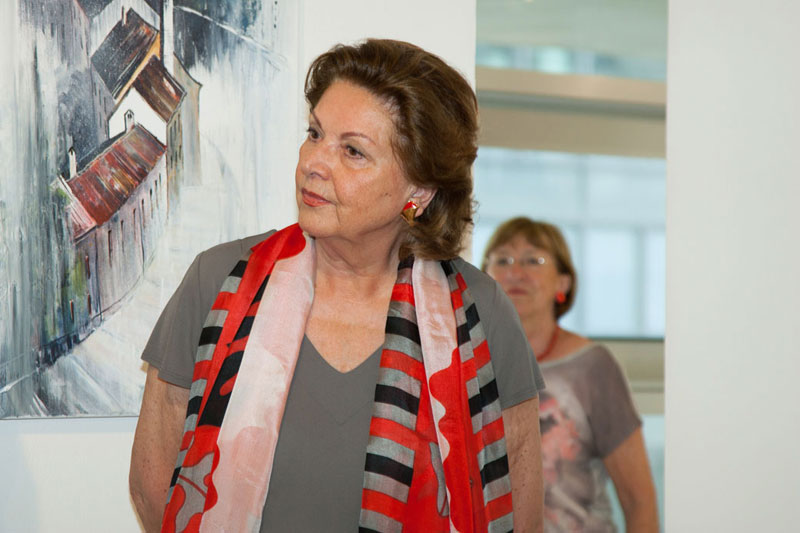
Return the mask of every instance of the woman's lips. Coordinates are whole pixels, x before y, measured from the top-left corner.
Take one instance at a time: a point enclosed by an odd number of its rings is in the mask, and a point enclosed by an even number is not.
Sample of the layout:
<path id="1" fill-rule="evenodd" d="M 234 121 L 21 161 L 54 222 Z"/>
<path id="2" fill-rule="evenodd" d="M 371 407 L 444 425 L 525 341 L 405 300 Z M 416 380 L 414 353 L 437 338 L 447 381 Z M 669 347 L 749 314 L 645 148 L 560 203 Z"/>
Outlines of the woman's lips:
<path id="1" fill-rule="evenodd" d="M 302 196 L 303 203 L 311 207 L 317 207 L 331 203 L 324 198 L 303 188 L 301 192 Z"/>

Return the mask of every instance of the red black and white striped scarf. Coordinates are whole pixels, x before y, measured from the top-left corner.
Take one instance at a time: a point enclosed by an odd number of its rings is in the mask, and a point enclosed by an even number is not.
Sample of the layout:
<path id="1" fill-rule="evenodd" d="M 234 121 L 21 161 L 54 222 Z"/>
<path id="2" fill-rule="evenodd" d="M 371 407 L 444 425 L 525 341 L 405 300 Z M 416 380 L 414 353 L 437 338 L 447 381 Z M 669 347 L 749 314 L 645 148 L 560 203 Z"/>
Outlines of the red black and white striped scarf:
<path id="1" fill-rule="evenodd" d="M 507 532 L 513 529 L 511 490 L 500 402 L 489 351 L 475 304 L 463 278 L 451 262 L 426 261 L 409 258 L 400 264 L 389 307 L 365 462 L 359 532 Z M 183 438 L 162 526 L 162 532 L 221 531 L 258 532 L 282 418 L 313 295 L 315 262 L 314 245 L 295 224 L 270 236 L 240 260 L 222 286 L 203 328 L 197 353 Z"/>

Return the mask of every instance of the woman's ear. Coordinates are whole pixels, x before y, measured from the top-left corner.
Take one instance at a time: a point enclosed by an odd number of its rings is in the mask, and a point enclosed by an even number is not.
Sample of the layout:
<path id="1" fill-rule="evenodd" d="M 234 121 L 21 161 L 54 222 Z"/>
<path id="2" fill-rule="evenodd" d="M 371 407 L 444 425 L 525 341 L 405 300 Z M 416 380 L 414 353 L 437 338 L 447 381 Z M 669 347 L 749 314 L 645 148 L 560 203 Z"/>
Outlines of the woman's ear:
<path id="1" fill-rule="evenodd" d="M 418 207 L 415 218 L 421 216 L 436 194 L 436 189 L 416 186 L 412 190 L 410 197 L 410 199 L 414 200 Z"/>

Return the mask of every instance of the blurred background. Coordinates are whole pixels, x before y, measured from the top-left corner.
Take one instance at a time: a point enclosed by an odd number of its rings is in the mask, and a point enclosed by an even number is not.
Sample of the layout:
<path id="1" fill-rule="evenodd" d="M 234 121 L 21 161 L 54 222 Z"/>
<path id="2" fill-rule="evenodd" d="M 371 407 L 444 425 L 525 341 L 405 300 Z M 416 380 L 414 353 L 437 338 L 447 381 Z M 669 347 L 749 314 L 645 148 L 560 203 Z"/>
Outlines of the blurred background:
<path id="1" fill-rule="evenodd" d="M 644 434 L 659 501 L 659 510 L 663 530 L 664 424 L 665 216 L 665 135 L 667 28 L 667 0 L 477 0 L 476 84 L 481 114 L 480 150 L 475 167 L 475 193 L 479 206 L 472 244 L 473 261 L 480 264 L 488 238 L 499 223 L 517 214 L 558 224 L 568 240 L 579 276 L 579 292 L 574 308 L 561 320 L 562 325 L 607 345 L 623 367 L 644 422 Z M 615 501 L 617 524 L 624 530 L 622 515 Z"/>

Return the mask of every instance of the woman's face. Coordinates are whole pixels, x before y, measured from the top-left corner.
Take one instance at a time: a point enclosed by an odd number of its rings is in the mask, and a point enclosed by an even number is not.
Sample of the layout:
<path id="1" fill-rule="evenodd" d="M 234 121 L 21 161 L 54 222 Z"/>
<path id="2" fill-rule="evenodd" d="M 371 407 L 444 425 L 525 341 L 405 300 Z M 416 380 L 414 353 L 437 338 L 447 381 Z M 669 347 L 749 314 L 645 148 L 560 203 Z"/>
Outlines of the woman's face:
<path id="1" fill-rule="evenodd" d="M 416 189 L 406 178 L 402 169 L 394 154 L 391 142 L 394 132 L 394 124 L 388 107 L 367 90 L 348 82 L 336 81 L 326 90 L 310 115 L 308 134 L 299 151 L 299 159 L 296 169 L 296 197 L 299 213 L 299 223 L 302 229 L 318 239 L 333 237 L 364 243 L 374 237 L 395 239 L 402 229 L 401 211 Z"/>
<path id="2" fill-rule="evenodd" d="M 494 249 L 489 255 L 488 260 L 487 273 L 497 281 L 511 299 L 521 317 L 553 313 L 555 299 L 558 292 L 568 292 L 571 283 L 568 275 L 559 273 L 555 257 L 545 249 L 534 246 L 523 235 L 517 235 L 508 242 Z"/>

